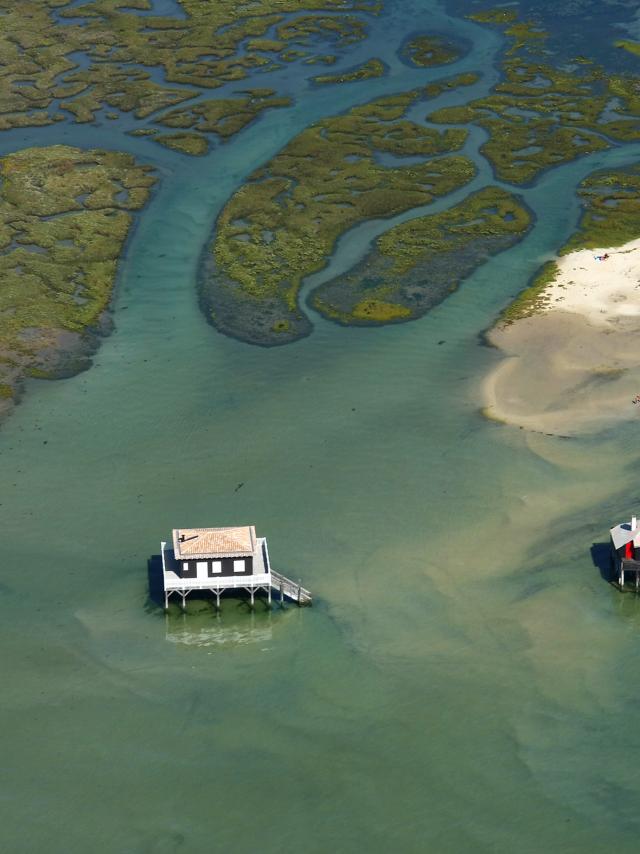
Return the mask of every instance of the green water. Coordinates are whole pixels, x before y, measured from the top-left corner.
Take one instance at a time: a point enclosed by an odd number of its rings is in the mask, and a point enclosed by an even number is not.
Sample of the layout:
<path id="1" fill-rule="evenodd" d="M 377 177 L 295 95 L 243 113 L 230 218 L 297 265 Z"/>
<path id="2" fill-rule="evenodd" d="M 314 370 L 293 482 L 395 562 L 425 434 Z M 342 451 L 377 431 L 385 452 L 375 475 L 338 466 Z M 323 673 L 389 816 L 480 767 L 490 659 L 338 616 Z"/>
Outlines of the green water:
<path id="1" fill-rule="evenodd" d="M 343 329 L 319 320 L 310 339 L 278 350 L 254 349 L 215 334 L 198 311 L 194 287 L 199 254 L 220 205 L 246 173 L 312 118 L 337 106 L 308 93 L 289 114 L 269 118 L 202 163 L 155 151 L 144 141 L 128 140 L 129 150 L 157 156 L 163 183 L 128 247 L 115 312 L 116 327 L 89 372 L 65 382 L 32 384 L 24 402 L 0 432 L 1 575 L 3 847 L 6 852 L 304 852 L 637 851 L 639 781 L 634 765 L 638 751 L 633 656 L 640 634 L 640 606 L 604 583 L 589 551 L 638 498 L 635 424 L 595 439 L 566 441 L 496 426 L 481 418 L 479 383 L 500 357 L 478 338 L 500 308 L 573 227 L 578 207 L 566 202 L 580 178 L 602 163 L 632 162 L 640 149 L 632 146 L 557 170 L 524 195 L 539 217 L 528 240 L 485 265 L 450 299 L 422 321 L 381 330 Z M 172 526 L 247 524 L 269 537 L 273 566 L 303 581 L 316 595 L 313 609 L 249 613 L 237 602 L 226 602 L 220 616 L 194 600 L 188 614 L 165 614 L 147 602 L 146 563 Z M 378 224 L 357 229 L 340 243 L 331 265 L 315 282 L 361 257 Z M 476 62 L 492 54 L 496 39 L 465 23 L 475 40 Z M 425 1 L 391 17 L 397 32 L 409 31 Z M 341 109 L 368 96 L 353 86 L 331 93 Z M 414 86 L 415 73 L 397 68 L 385 91 Z M 111 131 L 71 128 L 68 135 L 87 144 Z M 33 136 L 47 142 L 65 130 L 46 130 Z"/>

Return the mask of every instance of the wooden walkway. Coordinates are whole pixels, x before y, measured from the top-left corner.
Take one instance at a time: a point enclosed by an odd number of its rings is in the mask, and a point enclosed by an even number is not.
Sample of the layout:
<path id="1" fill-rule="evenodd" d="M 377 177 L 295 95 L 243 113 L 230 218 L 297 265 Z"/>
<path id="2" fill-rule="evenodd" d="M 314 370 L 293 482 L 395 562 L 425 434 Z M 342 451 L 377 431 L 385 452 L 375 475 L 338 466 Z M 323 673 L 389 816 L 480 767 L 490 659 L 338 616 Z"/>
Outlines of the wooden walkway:
<path id="1" fill-rule="evenodd" d="M 280 602 L 285 597 L 295 602 L 300 606 L 312 605 L 312 595 L 308 590 L 272 569 L 271 572 L 271 588 L 280 593 Z"/>

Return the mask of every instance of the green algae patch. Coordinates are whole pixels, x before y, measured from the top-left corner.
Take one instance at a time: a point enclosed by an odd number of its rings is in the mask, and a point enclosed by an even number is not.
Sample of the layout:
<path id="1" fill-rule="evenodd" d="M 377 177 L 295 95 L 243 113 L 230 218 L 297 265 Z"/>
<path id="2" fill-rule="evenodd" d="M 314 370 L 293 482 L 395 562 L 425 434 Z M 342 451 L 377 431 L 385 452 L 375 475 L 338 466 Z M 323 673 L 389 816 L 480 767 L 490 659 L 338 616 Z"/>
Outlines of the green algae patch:
<path id="1" fill-rule="evenodd" d="M 86 151 L 62 145 L 45 148 L 31 148 L 0 157 L 0 382 L 14 390 L 25 375 L 44 377 L 67 375 L 86 367 L 96 333 L 101 329 L 113 290 L 118 260 L 133 220 L 133 214 L 145 205 L 155 178 L 129 154 L 94 150 Z"/>
<path id="2" fill-rule="evenodd" d="M 320 286 L 311 295 L 311 306 L 327 318 L 346 325 L 381 325 L 407 321 L 423 315 L 453 292 L 463 280 L 490 256 L 511 246 L 526 234 L 532 223 L 532 215 L 522 201 L 502 189 L 489 187 L 469 196 L 461 203 L 441 213 L 420 217 L 393 227 L 378 238 L 368 255 L 350 271 Z"/>
<path id="3" fill-rule="evenodd" d="M 166 147 L 179 152 L 193 156 L 202 156 L 208 154 L 209 146 L 207 139 L 200 134 L 186 132 L 188 133 L 166 134 L 158 134 L 153 137 L 154 141 Z"/>
<path id="4" fill-rule="evenodd" d="M 387 66 L 379 59 L 373 58 L 362 64 L 353 68 L 340 73 L 335 74 L 319 75 L 311 79 L 315 85 L 324 85 L 351 82 L 384 76 L 387 70 Z"/>
<path id="5" fill-rule="evenodd" d="M 467 132 L 457 129 L 444 133 L 404 120 L 405 111 L 425 97 L 423 89 L 382 98 L 344 114 L 318 122 L 293 139 L 278 155 L 254 173 L 229 201 L 218 218 L 216 238 L 206 264 L 201 287 L 201 303 L 208 317 L 220 331 L 252 343 L 267 345 L 287 343 L 308 333 L 311 327 L 298 305 L 298 294 L 303 278 L 325 265 L 339 236 L 363 220 L 391 216 L 429 202 L 462 186 L 474 176 L 476 170 L 469 158 L 451 154 L 463 146 Z M 397 165 L 397 157 L 421 155 L 426 159 L 419 164 Z M 287 319 L 289 326 L 275 334 L 273 325 Z M 384 155 L 394 155 L 394 166 L 385 165 Z"/>
<path id="6" fill-rule="evenodd" d="M 282 319 L 274 322 L 271 328 L 273 332 L 277 334 L 288 333 L 291 327 L 289 321 L 286 319 Z"/>
<path id="7" fill-rule="evenodd" d="M 400 51 L 400 56 L 407 64 L 417 67 L 431 67 L 446 64 L 457 61 L 463 55 L 463 50 L 451 41 L 437 35 L 422 34 L 412 38 L 404 44 Z"/>

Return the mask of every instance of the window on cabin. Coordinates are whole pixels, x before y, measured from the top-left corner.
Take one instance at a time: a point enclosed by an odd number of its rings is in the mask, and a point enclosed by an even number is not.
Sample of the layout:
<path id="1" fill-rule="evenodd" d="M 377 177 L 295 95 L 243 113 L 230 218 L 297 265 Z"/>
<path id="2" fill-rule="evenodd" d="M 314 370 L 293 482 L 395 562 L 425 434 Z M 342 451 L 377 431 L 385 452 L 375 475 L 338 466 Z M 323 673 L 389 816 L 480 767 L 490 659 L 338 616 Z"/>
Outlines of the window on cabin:
<path id="1" fill-rule="evenodd" d="M 196 565 L 197 571 L 198 576 L 207 576 L 207 571 L 208 565 L 207 561 L 198 561 Z"/>
<path id="2" fill-rule="evenodd" d="M 187 576 L 189 572 L 189 563 L 187 562 L 183 562 L 182 565 L 183 576 Z"/>
<path id="3" fill-rule="evenodd" d="M 244 558 L 239 560 L 234 560 L 233 565 L 234 573 L 243 573 L 245 570 L 245 562 Z"/>
<path id="4" fill-rule="evenodd" d="M 211 567 L 210 574 L 220 574 L 222 571 L 222 562 L 220 561 L 212 561 L 211 563 Z"/>

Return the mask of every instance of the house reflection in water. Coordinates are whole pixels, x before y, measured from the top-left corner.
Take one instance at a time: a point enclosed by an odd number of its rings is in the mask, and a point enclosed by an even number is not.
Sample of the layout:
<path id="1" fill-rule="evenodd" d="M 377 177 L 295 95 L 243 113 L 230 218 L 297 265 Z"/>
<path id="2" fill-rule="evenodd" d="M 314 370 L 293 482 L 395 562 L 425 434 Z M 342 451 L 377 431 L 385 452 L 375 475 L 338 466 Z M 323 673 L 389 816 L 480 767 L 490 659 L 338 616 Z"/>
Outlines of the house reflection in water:
<path id="1" fill-rule="evenodd" d="M 174 615 L 167 614 L 165 618 L 166 641 L 187 646 L 208 647 L 238 646 L 249 644 L 263 644 L 272 642 L 273 635 L 271 614 L 263 614 L 258 617 L 254 614 L 245 615 L 237 622 L 223 622 L 219 619 L 204 618 L 201 622 L 195 618 L 182 613 Z"/>

